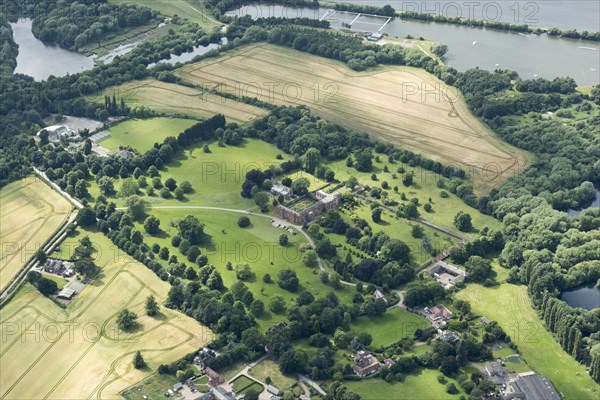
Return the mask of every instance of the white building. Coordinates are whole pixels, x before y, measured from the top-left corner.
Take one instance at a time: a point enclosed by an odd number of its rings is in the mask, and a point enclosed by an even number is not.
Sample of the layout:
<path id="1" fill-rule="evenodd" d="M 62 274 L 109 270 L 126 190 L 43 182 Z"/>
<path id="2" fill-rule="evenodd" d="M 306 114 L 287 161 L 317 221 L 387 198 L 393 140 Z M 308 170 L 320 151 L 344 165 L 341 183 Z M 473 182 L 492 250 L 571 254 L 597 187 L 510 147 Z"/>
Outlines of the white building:
<path id="1" fill-rule="evenodd" d="M 52 142 L 60 140 L 63 137 L 72 137 L 76 135 L 76 132 L 65 125 L 55 125 L 51 126 L 48 126 L 37 132 L 36 136 L 40 137 L 41 133 L 45 130 L 48 134 L 48 140 Z"/>

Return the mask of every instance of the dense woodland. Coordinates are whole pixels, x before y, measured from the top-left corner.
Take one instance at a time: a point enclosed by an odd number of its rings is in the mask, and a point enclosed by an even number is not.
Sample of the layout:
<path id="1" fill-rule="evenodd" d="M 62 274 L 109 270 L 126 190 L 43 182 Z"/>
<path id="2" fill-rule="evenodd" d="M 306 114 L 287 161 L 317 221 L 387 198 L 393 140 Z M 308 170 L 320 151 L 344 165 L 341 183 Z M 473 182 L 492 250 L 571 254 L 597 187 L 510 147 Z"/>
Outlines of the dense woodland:
<path id="1" fill-rule="evenodd" d="M 379 154 L 462 181 L 464 171 L 443 165 L 416 154 L 372 141 L 366 133 L 354 132 L 314 117 L 306 108 L 273 108 L 271 114 L 246 127 L 228 125 L 221 115 L 196 125 L 130 160 L 114 157 L 101 159 L 89 154 L 90 144 L 72 155 L 60 145 L 36 144 L 30 136 L 42 127 L 42 118 L 52 113 L 93 117 L 105 120 L 109 115 L 133 113 L 126 105 L 117 107 L 118 98 L 99 105 L 86 101 L 85 96 L 112 85 L 158 75 L 171 67 L 147 69 L 147 64 L 190 49 L 193 44 L 219 40 L 218 34 L 205 34 L 191 23 L 180 34 L 170 33 L 110 63 L 79 74 L 37 82 L 26 76 L 13 74 L 17 50 L 9 27 L 4 20 L 0 29 L 2 60 L 0 91 L 11 94 L 0 98 L 0 186 L 26 175 L 32 163 L 47 169 L 48 175 L 67 191 L 87 201 L 88 195 L 84 180 L 94 177 L 104 193 L 91 208 L 84 208 L 79 222 L 83 225 L 95 225 L 120 247 L 172 284 L 167 305 L 177 308 L 221 333 L 214 347 L 229 346 L 213 363 L 216 368 L 240 359 L 252 360 L 267 346 L 279 360 L 282 372 L 307 372 L 316 379 L 352 379 L 345 365 L 335 364 L 328 343 L 347 343 L 344 347 L 368 345 L 369 337 L 343 331 L 359 315 L 372 315 L 386 311 L 366 292 L 367 301 L 341 305 L 333 292 L 317 300 L 301 293 L 296 303 L 287 307 L 287 323 L 269 330 L 264 335 L 256 329 L 253 312 L 260 309 L 242 282 L 225 291 L 217 270 L 194 250 L 195 240 L 202 240 L 200 221 L 179 221 L 181 236 L 176 248 L 187 242 L 186 257 L 201 268 L 199 275 L 161 249 L 144 243 L 142 234 L 133 228 L 132 214 L 117 209 L 111 201 L 111 179 L 125 179 L 133 189 L 142 175 L 151 178 L 182 149 L 199 140 L 210 138 L 236 145 L 243 137 L 258 138 L 274 144 L 298 160 L 281 164 L 281 171 L 307 167 L 303 160 L 316 151 L 329 161 L 351 157 L 357 170 L 369 171 L 371 159 Z M 510 282 L 527 284 L 534 305 L 563 348 L 576 359 L 590 366 L 593 379 L 600 380 L 600 316 L 598 312 L 571 308 L 557 298 L 561 291 L 600 279 L 600 212 L 591 210 L 571 219 L 562 210 L 588 206 L 600 181 L 600 87 L 594 88 L 589 96 L 575 91 L 573 79 L 522 81 L 515 72 L 472 69 L 462 74 L 416 51 L 388 45 L 380 46 L 366 45 L 356 38 L 298 27 L 281 28 L 281 20 L 259 21 L 255 26 L 246 18 L 232 23 L 232 43 L 221 51 L 249 42 L 265 41 L 345 62 L 351 69 L 362 70 L 381 64 L 406 65 L 423 68 L 461 90 L 471 110 L 510 143 L 536 154 L 536 162 L 489 194 L 477 198 L 469 185 L 453 189 L 466 203 L 503 221 L 503 232 L 482 231 L 481 236 L 451 256 L 471 268 L 486 272 L 480 257 L 499 253 L 502 266 L 510 269 Z M 412 279 L 405 266 L 410 262 L 410 253 L 400 241 L 393 241 L 381 234 L 372 234 L 367 240 L 357 239 L 356 230 L 365 226 L 346 226 L 333 211 L 308 231 L 317 241 L 317 254 L 331 261 L 337 274 L 346 279 L 358 279 L 374 285 L 393 287 Z M 468 360 L 485 360 L 490 354 L 467 339 L 449 347 L 403 361 L 390 379 L 419 367 L 443 368 L 450 376 Z M 340 260 L 326 236 L 331 233 L 344 235 L 363 251 L 384 254 L 384 259 Z M 406 301 L 415 306 L 444 296 L 439 287 L 419 280 L 409 285 Z M 581 114 L 575 122 L 530 117 L 532 113 L 568 111 Z M 322 349 L 313 360 L 302 350 L 291 347 L 291 340 L 305 337 Z M 246 192 L 274 171 L 259 171 L 247 177 Z M 335 383 L 331 399 L 352 399 L 357 398 Z M 47 33 L 64 45 L 84 32 L 73 28 L 77 36 Z M 218 14 L 232 6 L 230 2 L 211 2 Z M 30 1 L 18 15 L 32 13 L 39 4 Z M 485 390 L 480 381 L 464 381 L 472 390 Z M 49 19 L 40 23 L 40 32 L 51 32 Z M 148 221 L 147 234 L 157 228 L 158 221 Z M 185 286 L 181 282 L 182 276 L 193 281 Z"/>

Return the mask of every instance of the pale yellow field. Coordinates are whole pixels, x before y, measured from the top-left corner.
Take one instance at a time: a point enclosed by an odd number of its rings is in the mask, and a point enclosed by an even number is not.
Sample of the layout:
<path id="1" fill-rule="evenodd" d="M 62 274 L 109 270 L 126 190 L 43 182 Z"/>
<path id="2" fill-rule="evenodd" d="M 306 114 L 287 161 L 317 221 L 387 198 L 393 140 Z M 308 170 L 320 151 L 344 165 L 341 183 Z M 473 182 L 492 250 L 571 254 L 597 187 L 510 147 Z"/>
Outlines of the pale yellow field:
<path id="1" fill-rule="evenodd" d="M 11 183 L 0 190 L 0 290 L 4 288 L 41 246 L 61 225 L 69 216 L 71 209 L 70 203 L 55 191 L 38 179 L 32 177 Z"/>
<path id="2" fill-rule="evenodd" d="M 127 106 L 133 108 L 141 106 L 150 108 L 158 112 L 170 114 L 181 114 L 197 118 L 208 118 L 217 114 L 223 114 L 229 122 L 245 123 L 266 114 L 267 110 L 209 93 L 205 93 L 193 88 L 149 79 L 141 81 L 132 81 L 122 85 L 105 89 L 101 95 L 91 97 L 90 100 L 100 102 L 104 100 L 104 95 L 114 95 L 118 98 L 124 97 Z"/>
<path id="3" fill-rule="evenodd" d="M 171 285 L 162 281 L 150 270 L 128 257 L 116 257 L 111 242 L 101 234 L 93 233 L 89 236 L 99 250 L 97 264 L 102 266 L 100 277 L 85 288 L 66 309 L 62 309 L 27 284 L 0 313 L 3 345 L 0 354 L 0 367 L 2 374 L 0 381 L 0 399 L 118 399 L 120 391 L 138 382 L 154 372 L 161 363 L 170 363 L 199 348 L 212 339 L 212 333 L 194 320 L 174 311 L 161 307 L 161 315 L 154 317 L 145 316 L 144 303 L 147 296 L 152 293 L 159 303 L 163 303 Z M 125 334 L 116 327 L 116 315 L 124 308 L 128 308 L 139 316 L 140 329 L 132 334 Z M 141 371 L 133 368 L 132 359 L 135 351 L 140 351 L 150 367 Z"/>
<path id="4" fill-rule="evenodd" d="M 209 59 L 185 66 L 175 72 L 177 76 L 194 83 L 237 94 L 251 96 L 280 105 L 306 105 L 323 118 L 340 123 L 349 128 L 366 132 L 379 139 L 390 142 L 448 164 L 458 164 L 468 171 L 474 168 L 473 177 L 487 172 L 485 179 L 479 178 L 475 185 L 480 191 L 499 185 L 517 165 L 525 163 L 526 153 L 505 143 L 471 114 L 457 91 L 423 70 L 409 67 L 382 67 L 364 72 L 354 72 L 342 63 L 290 49 L 266 44 L 245 46 L 216 59 Z M 490 182 L 491 177 L 497 178 Z"/>

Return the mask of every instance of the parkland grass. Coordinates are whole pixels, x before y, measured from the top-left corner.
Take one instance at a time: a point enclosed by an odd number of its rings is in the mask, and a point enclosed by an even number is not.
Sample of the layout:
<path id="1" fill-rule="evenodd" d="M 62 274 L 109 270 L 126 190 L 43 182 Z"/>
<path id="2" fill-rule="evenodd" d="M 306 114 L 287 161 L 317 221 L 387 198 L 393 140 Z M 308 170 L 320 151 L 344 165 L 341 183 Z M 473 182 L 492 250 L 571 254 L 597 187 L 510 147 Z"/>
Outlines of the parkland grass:
<path id="1" fill-rule="evenodd" d="M 525 286 L 503 283 L 493 287 L 487 287 L 477 284 L 472 284 L 457 293 L 457 298 L 470 301 L 473 312 L 496 321 L 518 346 L 521 356 L 520 363 L 526 361 L 529 367 L 538 373 L 548 377 L 559 391 L 568 399 L 597 399 L 597 394 L 600 386 L 592 381 L 585 368 L 564 351 L 559 344 L 547 330 L 533 308 Z"/>
<path id="2" fill-rule="evenodd" d="M 504 142 L 470 113 L 464 101 L 454 88 L 449 88 L 434 76 L 420 69 L 405 67 L 387 66 L 363 72 L 355 72 L 340 62 L 268 44 L 254 44 L 231 51 L 220 57 L 184 66 L 175 72 L 180 78 L 199 85 L 207 85 L 221 90 L 234 91 L 240 95 L 252 96 L 280 105 L 307 105 L 319 116 L 356 130 L 368 132 L 374 137 L 414 151 L 446 164 L 457 164 L 466 169 L 471 166 L 486 175 L 486 179 L 477 180 L 477 188 L 484 191 L 498 186 L 518 167 L 531 157 L 527 153 Z"/>
<path id="3" fill-rule="evenodd" d="M 118 99 L 123 98 L 128 106 L 133 108 L 143 106 L 160 113 L 179 116 L 184 115 L 192 118 L 203 119 L 218 114 L 222 114 L 226 117 L 228 122 L 234 122 L 242 124 L 253 120 L 259 116 L 265 115 L 267 111 L 257 107 L 191 88 L 171 83 L 167 83 L 152 79 L 133 81 L 121 85 L 110 87 L 95 96 L 90 96 L 90 100 L 101 103 L 106 95 L 110 96 L 115 95 Z"/>
<path id="4" fill-rule="evenodd" d="M 422 369 L 417 372 L 405 375 L 402 382 L 390 384 L 379 378 L 375 378 L 345 383 L 348 388 L 354 392 L 358 393 L 363 399 L 368 400 L 395 399 L 427 400 L 436 399 L 458 399 L 463 392 L 453 395 L 446 392 L 445 388 L 448 383 L 454 383 L 457 388 L 461 390 L 459 385 L 454 379 L 448 378 L 446 384 L 440 384 L 436 377 L 442 373 L 436 370 Z"/>
<path id="5" fill-rule="evenodd" d="M 4 289 L 12 279 L 42 245 L 62 224 L 68 217 L 72 207 L 68 201 L 41 181 L 32 177 L 23 180 L 12 182 L 0 190 L 0 289 Z"/>
<path id="6" fill-rule="evenodd" d="M 424 328 L 430 325 L 424 318 L 420 316 L 399 308 L 394 308 L 389 310 L 380 316 L 361 317 L 351 323 L 351 328 L 355 333 L 367 332 L 372 336 L 373 340 L 371 347 L 376 348 L 380 346 L 387 346 L 399 340 L 404 337 L 411 337 L 416 329 Z"/>
<path id="7" fill-rule="evenodd" d="M 202 253 L 207 255 L 209 264 L 213 264 L 221 274 L 225 286 L 230 287 L 237 279 L 234 270 L 226 270 L 226 263 L 230 261 L 235 269 L 236 264 L 248 263 L 256 277 L 245 283 L 256 299 L 262 300 L 265 304 L 265 312 L 256 318 L 258 323 L 263 330 L 286 320 L 285 313 L 275 314 L 269 310 L 268 305 L 272 296 L 280 295 L 285 299 L 287 307 L 295 304 L 295 300 L 302 291 L 309 290 L 316 298 L 323 297 L 333 290 L 342 302 L 350 302 L 354 290 L 346 287 L 336 290 L 320 282 L 318 269 L 305 266 L 302 259 L 303 254 L 299 249 L 300 245 L 305 244 L 306 240 L 302 234 L 289 235 L 289 243 L 285 248 L 279 245 L 278 238 L 284 231 L 271 225 L 269 217 L 249 216 L 252 224 L 246 228 L 237 227 L 237 220 L 244 213 L 189 208 L 177 209 L 162 208 L 149 210 L 149 214 L 153 215 L 160 219 L 163 231 L 155 237 L 146 236 L 145 241 L 150 245 L 155 242 L 162 246 L 171 247 L 171 254 L 177 255 L 180 260 L 190 264 L 179 251 L 171 246 L 171 237 L 177 234 L 177 230 L 169 225 L 174 222 L 190 214 L 195 216 L 206 225 L 205 232 L 210 238 L 210 243 L 200 246 Z M 280 270 L 289 268 L 297 273 L 299 281 L 299 290 L 293 293 L 279 287 L 277 283 L 277 275 Z M 264 274 L 269 274 L 274 282 L 263 283 Z"/>
<path id="8" fill-rule="evenodd" d="M 176 136 L 181 132 L 198 122 L 190 119 L 174 118 L 151 118 L 147 119 L 135 119 L 127 120 L 109 128 L 110 137 L 100 142 L 100 145 L 111 150 L 117 151 L 121 145 L 125 147 L 129 146 L 137 150 L 142 154 L 151 149 L 155 143 L 162 143 L 167 136 Z"/>
<path id="9" fill-rule="evenodd" d="M 210 11 L 206 10 L 205 2 L 201 0 L 121 0 L 110 0 L 111 2 L 120 3 L 132 3 L 158 10 L 163 16 L 172 17 L 175 15 L 197 23 L 204 29 L 210 30 L 223 24 L 211 17 Z"/>
<path id="10" fill-rule="evenodd" d="M 144 307 L 145 299 L 152 293 L 161 304 L 166 298 L 170 286 L 161 280 L 150 270 L 127 256 L 122 256 L 113 244 L 100 233 L 82 232 L 68 240 L 69 247 L 84 235 L 89 235 L 97 250 L 94 256 L 100 272 L 66 308 L 61 308 L 26 284 L 9 304 L 0 311 L 0 319 L 4 343 L 0 353 L 0 367 L 2 371 L 2 384 L 0 388 L 0 397 L 4 399 L 42 398 L 59 399 L 95 399 L 118 398 L 119 392 L 149 376 L 161 363 L 170 363 L 199 348 L 212 339 L 212 333 L 194 320 L 174 311 L 161 307 L 161 315 L 152 318 L 145 315 Z M 126 334 L 116 326 L 116 316 L 124 307 L 138 314 L 139 330 Z M 133 369 L 132 360 L 134 353 L 140 350 L 149 367 L 142 370 Z"/>
<path id="11" fill-rule="evenodd" d="M 265 383 L 267 377 L 270 377 L 274 386 L 284 391 L 290 388 L 295 384 L 297 380 L 282 374 L 279 369 L 279 367 L 273 360 L 265 359 L 253 367 L 249 371 L 249 375 Z"/>

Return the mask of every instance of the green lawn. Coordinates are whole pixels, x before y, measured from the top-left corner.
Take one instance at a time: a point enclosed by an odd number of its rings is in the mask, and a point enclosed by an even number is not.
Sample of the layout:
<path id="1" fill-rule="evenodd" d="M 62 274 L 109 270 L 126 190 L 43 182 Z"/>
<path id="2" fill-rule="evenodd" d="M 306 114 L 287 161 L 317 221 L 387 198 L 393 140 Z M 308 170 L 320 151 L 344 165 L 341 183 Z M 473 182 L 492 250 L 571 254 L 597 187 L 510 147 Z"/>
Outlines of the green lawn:
<path id="1" fill-rule="evenodd" d="M 416 373 L 405 375 L 404 380 L 401 382 L 390 384 L 381 379 L 376 378 L 359 381 L 349 382 L 344 383 L 351 390 L 357 393 L 365 400 L 400 399 L 420 400 L 445 399 L 458 399 L 463 392 L 455 395 L 447 394 L 445 388 L 447 384 L 442 384 L 437 381 L 437 376 L 441 373 L 436 370 L 423 369 Z M 448 383 L 454 383 L 456 387 L 460 390 L 460 386 L 455 380 L 448 378 Z"/>
<path id="2" fill-rule="evenodd" d="M 345 160 L 334 162 L 329 165 L 338 180 L 346 180 L 351 176 L 356 177 L 360 184 L 381 188 L 382 182 L 387 181 L 390 188 L 386 190 L 389 194 L 388 198 L 398 201 L 399 205 L 407 202 L 400 199 L 403 192 L 407 199 L 418 198 L 419 202 L 418 209 L 420 213 L 420 218 L 459 234 L 466 236 L 475 237 L 477 232 L 464 233 L 457 230 L 453 223 L 454 216 L 460 210 L 471 215 L 474 228 L 478 230 L 486 226 L 497 230 L 501 225 L 499 221 L 490 216 L 484 215 L 477 210 L 465 204 L 462 200 L 445 189 L 438 188 L 436 183 L 441 177 L 449 184 L 448 180 L 430 171 L 419 168 L 415 168 L 397 161 L 393 164 L 389 163 L 386 156 L 380 154 L 380 161 L 373 160 L 373 172 L 360 172 L 353 168 L 345 166 Z M 404 167 L 405 173 L 414 172 L 414 184 L 409 187 L 404 186 L 402 182 L 403 174 L 397 172 L 398 167 Z M 431 197 L 432 212 L 426 212 L 423 208 L 423 204 L 427 203 Z M 439 193 L 443 190 L 449 194 L 449 198 L 442 198 Z M 377 181 L 373 181 L 371 176 L 374 172 L 377 176 Z M 390 172 L 383 172 L 386 164 Z M 398 193 L 393 190 L 394 186 L 398 186 Z M 391 176 L 395 174 L 396 180 Z"/>
<path id="3" fill-rule="evenodd" d="M 395 308 L 388 311 L 381 316 L 373 317 L 362 317 L 351 323 L 351 328 L 355 333 L 364 332 L 370 333 L 373 337 L 372 348 L 378 347 L 382 345 L 388 345 L 407 336 L 411 336 L 416 329 L 425 327 L 429 325 L 424 318 L 399 308 Z"/>
<path id="4" fill-rule="evenodd" d="M 237 378 L 231 383 L 232 387 L 236 393 L 237 393 L 243 390 L 247 387 L 254 384 L 256 382 L 255 381 L 243 375 L 241 375 L 241 376 Z"/>
<path id="5" fill-rule="evenodd" d="M 100 142 L 100 145 L 114 151 L 118 151 L 120 146 L 130 146 L 138 151 L 142 154 L 151 149 L 155 143 L 162 143 L 167 136 L 176 136 L 181 132 L 198 122 L 198 121 L 190 119 L 174 118 L 167 118 L 157 117 L 159 118 L 139 119 L 133 119 L 125 121 L 113 126 L 109 129 L 110 137 Z"/>
<path id="6" fill-rule="evenodd" d="M 247 228 L 238 228 L 237 219 L 243 214 L 231 212 L 195 209 L 184 210 L 178 209 L 154 209 L 149 212 L 161 219 L 161 228 L 166 230 L 154 237 L 146 235 L 144 241 L 150 245 L 156 242 L 162 246 L 170 246 L 172 254 L 176 254 L 180 260 L 190 264 L 184 256 L 170 245 L 170 238 L 177 233 L 176 229 L 170 226 L 172 222 L 179 220 L 190 214 L 194 215 L 206 225 L 205 231 L 211 238 L 211 243 L 201 249 L 208 257 L 208 262 L 216 266 L 222 276 L 225 286 L 230 287 L 236 280 L 235 272 L 227 270 L 224 265 L 229 261 L 234 265 L 241 263 L 248 263 L 256 275 L 255 279 L 246 283 L 256 299 L 262 300 L 266 306 L 266 312 L 256 320 L 263 329 L 286 320 L 285 314 L 273 314 L 268 309 L 268 303 L 272 296 L 281 295 L 285 298 L 287 305 L 291 306 L 298 294 L 304 290 L 310 290 L 315 297 L 322 297 L 334 289 L 321 283 L 319 279 L 318 268 L 310 268 L 304 265 L 299 246 L 307 241 L 302 234 L 289 235 L 289 244 L 284 248 L 278 244 L 278 237 L 284 230 L 272 226 L 269 218 L 250 216 L 251 226 Z M 285 268 L 290 268 L 297 272 L 300 283 L 299 289 L 295 294 L 282 289 L 276 284 L 278 271 Z M 353 289 L 343 288 L 334 292 L 343 302 L 350 302 Z M 267 272 L 271 275 L 273 282 L 268 284 L 263 282 L 263 277 Z"/>
<path id="7" fill-rule="evenodd" d="M 59 290 L 62 289 L 63 286 L 69 282 L 61 276 L 47 274 L 43 274 L 43 277 L 47 279 L 49 279 L 57 283 L 58 288 Z"/>
<path id="8" fill-rule="evenodd" d="M 352 210 L 352 214 L 348 211 L 342 210 L 349 222 L 352 218 L 357 217 L 368 221 L 374 231 L 382 231 L 392 238 L 401 240 L 409 246 L 415 263 L 419 265 L 432 258 L 432 255 L 423 248 L 423 238 L 414 238 L 411 232 L 414 225 L 418 224 L 397 216 L 386 210 L 383 211 L 380 222 L 376 223 L 372 221 L 371 214 L 371 209 L 366 205 L 362 205 Z M 424 235 L 430 239 L 431 243 L 437 254 L 449 248 L 455 244 L 457 240 L 426 226 L 419 224 L 424 230 Z M 341 239 L 341 243 L 345 243 L 345 236 L 339 235 Z M 336 236 L 334 234 L 329 236 Z"/>
<path id="9" fill-rule="evenodd" d="M 270 377 L 273 385 L 281 390 L 286 390 L 290 388 L 295 384 L 297 380 L 293 378 L 284 375 L 280 372 L 279 367 L 274 361 L 267 359 L 262 361 L 258 364 L 249 370 L 249 374 L 253 377 L 265 383 L 266 378 Z"/>
<path id="10" fill-rule="evenodd" d="M 220 23 L 212 18 L 207 10 L 203 0 L 110 0 L 110 2 L 121 3 L 133 3 L 149 7 L 158 11 L 163 15 L 171 17 L 174 15 L 189 19 L 190 21 L 198 23 L 202 28 L 208 31 L 220 25 Z"/>
<path id="11" fill-rule="evenodd" d="M 470 301 L 473 312 L 486 316 L 500 325 L 518 346 L 521 356 L 521 363 L 527 362 L 530 368 L 540 374 L 549 377 L 558 390 L 568 399 L 597 399 L 600 386 L 594 383 L 587 373 L 585 368 L 564 351 L 547 330 L 532 306 L 525 286 L 504 283 L 494 287 L 485 287 L 481 285 L 472 284 L 458 293 L 457 298 Z"/>

